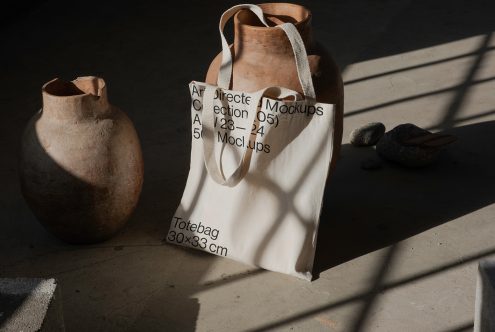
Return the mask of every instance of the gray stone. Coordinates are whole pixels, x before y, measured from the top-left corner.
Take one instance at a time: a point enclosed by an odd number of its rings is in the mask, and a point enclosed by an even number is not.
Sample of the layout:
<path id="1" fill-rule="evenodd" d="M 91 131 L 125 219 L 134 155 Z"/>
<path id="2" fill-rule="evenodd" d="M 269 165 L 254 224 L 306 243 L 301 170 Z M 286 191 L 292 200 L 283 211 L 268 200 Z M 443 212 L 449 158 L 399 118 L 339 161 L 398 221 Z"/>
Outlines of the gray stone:
<path id="1" fill-rule="evenodd" d="M 385 127 L 383 123 L 377 122 L 372 122 L 360 127 L 353 130 L 350 135 L 350 143 L 355 146 L 372 146 L 376 144 L 380 138 L 384 135 L 385 131 Z"/>
<path id="2" fill-rule="evenodd" d="M 422 167 L 431 164 L 436 158 L 441 147 L 433 146 L 427 146 L 423 144 L 409 144 L 408 140 L 418 138 L 422 136 L 432 135 L 432 133 L 426 130 L 411 124 L 401 124 L 388 132 L 379 140 L 376 146 L 377 153 L 384 159 L 395 162 L 408 167 Z"/>
<path id="3" fill-rule="evenodd" d="M 33 331 L 52 332 L 65 331 L 61 305 L 61 298 L 60 291 L 54 279 L 26 278 L 17 278 L 13 279 L 5 278 L 0 278 L 0 332 L 20 331 L 27 332 Z"/>
<path id="4" fill-rule="evenodd" d="M 474 332 L 490 332 L 495 331 L 495 261 L 490 261 L 486 260 L 479 263 L 478 274 L 478 278 L 476 292 L 476 300 L 475 309 L 474 328 Z"/>
<path id="5" fill-rule="evenodd" d="M 365 170 L 374 170 L 378 169 L 382 167 L 382 164 L 380 160 L 376 158 L 370 158 L 363 160 L 361 163 L 361 168 Z"/>

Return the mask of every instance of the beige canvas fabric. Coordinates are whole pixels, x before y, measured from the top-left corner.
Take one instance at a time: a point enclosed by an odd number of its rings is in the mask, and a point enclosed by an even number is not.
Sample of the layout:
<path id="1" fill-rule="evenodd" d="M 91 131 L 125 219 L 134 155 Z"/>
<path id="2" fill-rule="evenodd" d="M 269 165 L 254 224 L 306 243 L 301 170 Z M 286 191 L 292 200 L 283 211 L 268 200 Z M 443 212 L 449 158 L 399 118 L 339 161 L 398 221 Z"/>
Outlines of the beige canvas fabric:
<path id="1" fill-rule="evenodd" d="M 325 184 L 333 149 L 334 105 L 316 102 L 315 94 L 305 48 L 297 29 L 290 22 L 277 26 L 284 30 L 293 47 L 296 65 L 304 96 L 283 87 L 269 87 L 253 92 L 228 90 L 232 71 L 232 58 L 228 44 L 223 34 L 223 28 L 228 19 L 241 9 L 250 9 L 266 24 L 261 9 L 254 5 L 239 5 L 231 8 L 223 14 L 219 25 L 223 49 L 223 56 L 217 86 L 195 81 L 190 83 L 191 98 L 192 140 L 190 171 L 181 202 L 172 220 L 167 238 L 168 242 L 190 247 L 233 259 L 252 265 L 310 280 L 316 244 L 316 238 Z"/>

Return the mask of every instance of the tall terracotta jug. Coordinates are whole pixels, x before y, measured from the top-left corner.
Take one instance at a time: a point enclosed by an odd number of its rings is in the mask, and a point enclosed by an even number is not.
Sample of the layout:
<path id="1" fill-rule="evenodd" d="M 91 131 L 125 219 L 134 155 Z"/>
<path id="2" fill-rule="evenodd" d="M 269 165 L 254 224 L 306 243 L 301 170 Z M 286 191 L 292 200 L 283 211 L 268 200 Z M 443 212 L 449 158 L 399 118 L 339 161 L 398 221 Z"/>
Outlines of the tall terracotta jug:
<path id="1" fill-rule="evenodd" d="M 234 16 L 234 42 L 231 48 L 233 56 L 233 72 L 231 84 L 231 89 L 243 91 L 255 91 L 268 86 L 282 86 L 302 93 L 291 45 L 283 30 L 275 27 L 265 27 L 250 10 L 241 10 Z M 257 5 L 263 10 L 267 23 L 275 25 L 287 22 L 293 23 L 299 31 L 307 49 L 309 63 L 318 102 L 331 103 L 336 105 L 336 111 L 334 135 L 334 148 L 331 166 L 333 168 L 338 157 L 342 137 L 343 123 L 343 84 L 339 69 L 329 54 L 317 43 L 313 40 L 311 28 L 311 12 L 303 6 L 286 3 L 266 3 Z M 212 62 L 207 73 L 206 82 L 210 84 L 216 85 L 219 66 L 221 62 L 221 53 Z"/>
<path id="2" fill-rule="evenodd" d="M 108 102 L 104 80 L 96 77 L 81 77 L 71 82 L 55 79 L 45 84 L 42 89 L 43 107 L 29 122 L 23 135 L 20 162 L 20 176 L 22 192 L 28 204 L 39 221 L 52 233 L 63 240 L 73 243 L 91 243 L 105 240 L 121 229 L 136 206 L 143 182 L 143 162 L 139 140 L 132 123 L 123 112 Z"/>

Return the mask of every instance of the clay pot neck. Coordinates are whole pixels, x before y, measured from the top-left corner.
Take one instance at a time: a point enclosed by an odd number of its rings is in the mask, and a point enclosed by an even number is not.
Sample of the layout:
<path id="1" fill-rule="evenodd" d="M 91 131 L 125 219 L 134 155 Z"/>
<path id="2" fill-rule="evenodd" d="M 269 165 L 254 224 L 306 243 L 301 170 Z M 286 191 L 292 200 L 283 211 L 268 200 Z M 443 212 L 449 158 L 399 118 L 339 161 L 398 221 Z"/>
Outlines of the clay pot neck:
<path id="1" fill-rule="evenodd" d="M 110 105 L 107 98 L 105 81 L 101 78 L 90 76 L 86 77 L 80 77 L 75 80 L 69 82 L 57 78 L 45 84 L 42 89 L 43 101 L 43 116 L 47 116 L 59 119 L 70 119 L 77 120 L 102 117 L 110 111 Z"/>
<path id="2" fill-rule="evenodd" d="M 289 22 L 294 24 L 299 31 L 308 51 L 311 49 L 312 40 L 311 27 L 311 12 L 303 6 L 286 3 L 267 3 L 263 4 L 259 4 L 263 11 L 267 21 L 271 26 L 266 28 L 251 11 L 246 10 L 242 10 L 235 15 L 234 20 L 234 29 L 235 33 L 234 42 L 234 51 L 236 57 L 242 56 L 247 53 L 254 52 L 262 52 L 268 55 L 271 53 L 278 55 L 282 55 L 292 56 L 292 49 L 289 41 L 283 30 L 274 26 L 279 24 Z"/>

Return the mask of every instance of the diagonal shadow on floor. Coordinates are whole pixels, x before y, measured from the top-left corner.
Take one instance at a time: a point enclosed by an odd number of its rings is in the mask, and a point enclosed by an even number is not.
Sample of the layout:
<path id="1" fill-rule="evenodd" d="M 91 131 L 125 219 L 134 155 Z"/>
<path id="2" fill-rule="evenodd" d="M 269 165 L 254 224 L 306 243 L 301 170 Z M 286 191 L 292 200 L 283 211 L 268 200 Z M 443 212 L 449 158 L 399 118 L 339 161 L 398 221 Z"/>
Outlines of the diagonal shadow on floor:
<path id="1" fill-rule="evenodd" d="M 385 247 L 436 226 L 482 208 L 495 202 L 493 165 L 495 161 L 494 145 L 495 139 L 495 120 L 450 129 L 445 132 L 458 136 L 458 141 L 448 149 L 442 152 L 437 163 L 422 169 L 406 169 L 391 163 L 384 163 L 384 168 L 373 171 L 367 171 L 360 168 L 361 161 L 376 154 L 373 148 L 357 148 L 350 145 L 343 145 L 342 157 L 332 178 L 327 185 L 324 207 L 321 218 L 315 266 L 315 271 L 320 272 L 375 250 Z"/>

